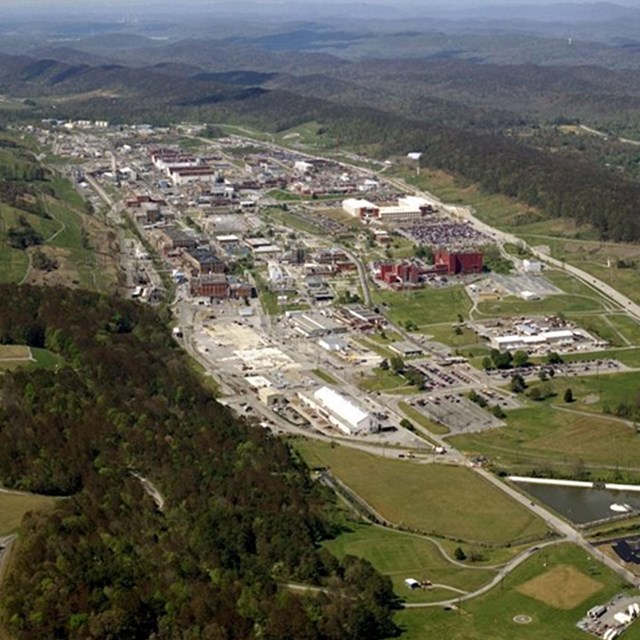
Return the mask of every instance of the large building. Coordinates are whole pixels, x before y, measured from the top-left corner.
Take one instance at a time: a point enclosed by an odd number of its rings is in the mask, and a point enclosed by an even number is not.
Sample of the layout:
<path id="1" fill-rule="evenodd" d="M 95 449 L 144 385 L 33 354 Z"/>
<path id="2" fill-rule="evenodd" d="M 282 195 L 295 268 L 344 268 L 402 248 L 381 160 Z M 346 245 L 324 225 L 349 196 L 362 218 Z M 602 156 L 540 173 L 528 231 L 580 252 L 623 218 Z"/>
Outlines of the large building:
<path id="1" fill-rule="evenodd" d="M 226 268 L 225 263 L 209 248 L 203 247 L 201 248 L 191 248 L 183 253 L 182 258 L 195 275 L 199 275 L 215 273 L 224 273 Z"/>
<path id="2" fill-rule="evenodd" d="M 451 252 L 444 250 L 440 250 L 434 253 L 434 269 L 437 273 L 441 273 L 449 275 L 462 274 L 471 274 L 482 273 L 483 269 L 483 254 L 478 251 L 461 253 L 457 252 Z"/>
<path id="3" fill-rule="evenodd" d="M 378 266 L 376 276 L 390 286 L 401 286 L 405 284 L 419 284 L 423 270 L 419 265 L 407 262 L 401 262 L 399 263 L 383 263 Z"/>
<path id="4" fill-rule="evenodd" d="M 362 219 L 375 219 L 379 217 L 380 209 L 378 206 L 364 199 L 350 198 L 342 201 L 342 207 L 344 211 L 355 217 Z"/>
<path id="5" fill-rule="evenodd" d="M 364 434 L 370 433 L 376 430 L 378 426 L 373 416 L 351 400 L 328 387 L 321 387 L 310 396 L 298 394 L 302 402 L 316 411 L 335 427 L 347 435 Z"/>
<path id="6" fill-rule="evenodd" d="M 495 336 L 491 340 L 491 347 L 501 350 L 524 349 L 546 346 L 572 346 L 576 340 L 585 338 L 568 329 L 562 329 L 553 331 L 545 331 L 535 334 Z"/>
<path id="7" fill-rule="evenodd" d="M 377 220 L 381 222 L 394 223 L 414 222 L 435 211 L 432 203 L 423 198 L 415 196 L 406 196 L 398 199 L 398 205 L 386 206 L 378 206 L 365 199 L 361 199 L 351 198 L 343 201 L 342 206 L 344 211 L 355 217 L 365 220 Z"/>

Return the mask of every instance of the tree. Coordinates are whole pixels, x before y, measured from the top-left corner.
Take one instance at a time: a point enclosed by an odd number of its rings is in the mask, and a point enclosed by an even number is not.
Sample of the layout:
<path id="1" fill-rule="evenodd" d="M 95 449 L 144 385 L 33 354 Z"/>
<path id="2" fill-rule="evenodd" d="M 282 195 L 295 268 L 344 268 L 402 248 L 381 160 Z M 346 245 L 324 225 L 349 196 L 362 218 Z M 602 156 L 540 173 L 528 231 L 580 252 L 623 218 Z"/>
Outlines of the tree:
<path id="1" fill-rule="evenodd" d="M 379 367 L 382 370 L 389 370 L 390 367 L 389 362 L 387 359 L 384 359 L 380 362 Z"/>
<path id="2" fill-rule="evenodd" d="M 454 551 L 454 555 L 455 559 L 461 562 L 464 561 L 467 557 L 464 551 L 461 547 L 457 547 Z"/>
<path id="3" fill-rule="evenodd" d="M 486 370 L 490 370 L 494 368 L 494 364 L 492 358 L 489 356 L 485 356 L 482 361 L 482 367 L 486 372 Z"/>
<path id="4" fill-rule="evenodd" d="M 564 361 L 563 360 L 560 355 L 556 352 L 551 352 L 547 355 L 546 362 L 551 365 L 560 364 Z"/>
<path id="5" fill-rule="evenodd" d="M 405 363 L 403 359 L 398 355 L 393 355 L 389 360 L 389 365 L 392 371 L 396 374 L 401 373 L 405 368 Z"/>
<path id="6" fill-rule="evenodd" d="M 565 403 L 572 403 L 574 400 L 573 393 L 571 388 L 567 388 L 564 393 L 564 394 L 563 398 Z"/>
<path id="7" fill-rule="evenodd" d="M 510 387 L 511 391 L 515 393 L 522 393 L 528 387 L 524 379 L 521 375 L 518 374 L 513 376 L 511 380 Z"/>
<path id="8" fill-rule="evenodd" d="M 529 365 L 528 354 L 524 351 L 520 350 L 516 351 L 513 357 L 513 365 L 517 367 L 521 367 Z"/>
<path id="9" fill-rule="evenodd" d="M 528 394 L 531 399 L 535 401 L 543 400 L 542 393 L 539 387 L 535 387 L 531 389 L 530 388 L 529 394 Z"/>
<path id="10" fill-rule="evenodd" d="M 499 419 L 503 419 L 507 416 L 501 406 L 496 404 L 492 407 L 491 411 L 494 416 Z"/>
<path id="11" fill-rule="evenodd" d="M 407 419 L 408 418 L 403 418 L 400 422 L 400 426 L 412 432 L 415 432 L 415 427 L 412 422 Z"/>

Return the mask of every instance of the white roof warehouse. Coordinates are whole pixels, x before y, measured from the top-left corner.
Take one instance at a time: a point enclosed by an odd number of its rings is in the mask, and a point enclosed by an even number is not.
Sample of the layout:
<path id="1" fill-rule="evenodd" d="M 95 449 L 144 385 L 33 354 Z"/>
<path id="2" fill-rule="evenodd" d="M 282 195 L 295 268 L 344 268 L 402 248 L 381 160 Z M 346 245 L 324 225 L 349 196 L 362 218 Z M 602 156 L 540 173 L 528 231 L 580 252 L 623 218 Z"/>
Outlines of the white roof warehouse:
<path id="1" fill-rule="evenodd" d="M 353 435 L 359 433 L 368 433 L 374 431 L 377 425 L 372 415 L 357 405 L 351 400 L 343 396 L 329 387 L 321 387 L 314 392 L 312 396 L 300 394 L 301 401 L 314 409 L 334 426 L 347 435 Z"/>

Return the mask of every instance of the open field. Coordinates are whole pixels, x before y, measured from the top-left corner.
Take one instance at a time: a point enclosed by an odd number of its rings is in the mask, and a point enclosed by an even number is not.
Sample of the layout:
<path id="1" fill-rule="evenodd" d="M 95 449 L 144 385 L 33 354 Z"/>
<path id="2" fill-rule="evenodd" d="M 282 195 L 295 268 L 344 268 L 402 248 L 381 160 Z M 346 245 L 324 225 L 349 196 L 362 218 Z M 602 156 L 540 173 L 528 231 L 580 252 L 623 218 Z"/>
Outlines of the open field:
<path id="1" fill-rule="evenodd" d="M 602 417 L 605 405 L 612 408 L 624 401 L 635 403 L 637 391 L 640 387 L 640 372 L 632 372 L 609 374 L 605 372 L 598 375 L 592 376 L 561 378 L 556 378 L 550 383 L 557 394 L 535 405 L 546 404 L 553 404 L 568 409 L 592 412 Z M 573 390 L 574 402 L 566 404 L 563 399 L 564 390 L 569 387 Z M 542 383 L 531 383 L 531 388 Z M 597 365 L 592 369 L 598 373 Z"/>
<path id="2" fill-rule="evenodd" d="M 573 313 L 588 312 L 599 312 L 605 309 L 604 302 L 594 293 L 589 297 L 577 295 L 553 295 L 541 300 L 527 301 L 515 296 L 508 296 L 500 300 L 479 302 L 477 311 L 479 315 L 483 315 L 488 317 L 549 314 L 560 314 L 569 315 Z"/>
<path id="3" fill-rule="evenodd" d="M 640 437 L 632 428 L 621 422 L 611 420 L 604 416 L 569 412 L 545 403 L 537 403 L 526 408 L 507 412 L 507 426 L 501 429 L 453 437 L 452 444 L 468 453 L 485 455 L 498 466 L 526 473 L 533 471 L 548 473 L 579 474 L 586 468 L 597 469 L 596 477 L 606 477 L 618 471 L 631 470 L 631 478 L 636 478 L 640 472 Z"/>
<path id="4" fill-rule="evenodd" d="M 439 536 L 452 537 L 473 542 L 501 545 L 520 539 L 545 535 L 547 530 L 543 522 L 469 469 L 442 465 L 409 463 L 391 459 L 383 459 L 352 449 L 311 441 L 295 441 L 295 446 L 312 467 L 326 467 L 384 517 L 395 524 Z"/>
<path id="5" fill-rule="evenodd" d="M 622 314 L 612 314 L 607 317 L 608 321 L 612 324 L 620 335 L 634 345 L 640 345 L 640 323 L 632 317 Z"/>
<path id="6" fill-rule="evenodd" d="M 491 580 L 495 572 L 491 570 L 481 571 L 463 568 L 446 561 L 433 542 L 415 535 L 387 529 L 368 524 L 351 523 L 348 530 L 335 539 L 324 544 L 326 548 L 340 558 L 348 554 L 367 559 L 379 571 L 392 579 L 395 592 L 406 602 L 425 602 L 455 597 L 455 592 L 442 589 L 435 590 L 409 589 L 403 581 L 407 578 L 413 578 L 417 580 L 427 580 L 437 584 L 442 584 L 466 591 L 475 590 Z"/>
<path id="7" fill-rule="evenodd" d="M 408 183 L 414 185 L 421 189 L 429 191 L 446 203 L 469 205 L 475 208 L 479 217 L 490 225 L 505 228 L 523 217 L 523 213 L 527 212 L 528 218 L 535 220 L 543 216 L 539 213 L 535 212 L 532 208 L 513 199 L 497 194 L 486 194 L 473 184 L 465 185 L 453 176 L 442 171 L 422 168 L 420 176 L 416 176 L 414 172 L 402 171 L 399 175 Z"/>
<path id="8" fill-rule="evenodd" d="M 391 320 L 403 325 L 410 321 L 416 324 L 420 331 L 428 332 L 425 326 L 444 322 L 456 322 L 459 314 L 467 319 L 471 306 L 471 302 L 463 286 L 453 286 L 439 289 L 426 288 L 413 292 L 398 292 L 386 290 L 377 290 L 373 291 L 374 302 L 384 306 Z"/>
<path id="9" fill-rule="evenodd" d="M 634 347 L 630 348 L 622 348 L 606 349 L 601 351 L 570 354 L 563 355 L 563 359 L 567 362 L 572 362 L 590 360 L 595 360 L 609 358 L 617 360 L 630 367 L 640 367 L 640 348 Z"/>
<path id="10" fill-rule="evenodd" d="M 539 640 L 545 638 L 556 640 L 586 640 L 589 636 L 574 626 L 590 607 L 603 603 L 624 589 L 620 579 L 608 569 L 594 561 L 580 548 L 566 543 L 540 551 L 504 579 L 500 585 L 481 597 L 461 603 L 461 611 L 446 611 L 441 608 L 405 610 L 397 614 L 396 621 L 404 629 L 403 640 L 423 640 L 434 636 L 433 630 L 438 629 L 437 637 L 449 640 Z M 534 579 L 550 574 L 557 567 L 569 567 L 600 585 L 600 590 L 572 608 L 566 609 L 551 606 L 520 592 L 519 588 Z M 554 580 L 550 585 L 549 599 L 562 596 L 554 590 L 562 591 L 568 586 Z M 640 624 L 636 623 L 624 635 L 626 640 L 640 640 Z M 531 624 L 518 624 L 512 619 L 517 615 L 531 616 Z"/>
<path id="11" fill-rule="evenodd" d="M 567 238 L 556 238 L 541 232 L 537 233 L 516 229 L 517 233 L 532 246 L 545 245 L 549 247 L 553 257 L 570 263 L 611 285 L 635 301 L 640 302 L 640 272 L 635 262 L 640 262 L 640 247 L 636 245 L 601 242 L 596 240 L 573 239 Z M 619 259 L 629 266 L 618 267 Z"/>
<path id="12" fill-rule="evenodd" d="M 16 359 L 27 360 L 31 358 L 31 355 L 29 347 L 22 345 L 2 344 L 4 345 L 0 345 L 0 360 L 9 360 Z"/>
<path id="13" fill-rule="evenodd" d="M 612 347 L 624 347 L 629 346 L 630 342 L 618 329 L 613 323 L 611 319 L 613 317 L 606 314 L 596 314 L 592 315 L 581 315 L 578 320 L 579 326 L 587 331 L 592 335 L 606 341 Z"/>
<path id="14" fill-rule="evenodd" d="M 50 508 L 55 503 L 55 499 L 50 497 L 34 495 L 9 493 L 0 492 L 0 536 L 7 535 L 17 530 L 25 514 L 30 511 Z"/>
<path id="15" fill-rule="evenodd" d="M 466 328 L 461 327 L 456 331 L 457 323 L 439 323 L 422 327 L 422 331 L 426 334 L 431 336 L 431 340 L 452 347 L 456 353 L 468 358 L 480 358 L 488 355 L 490 351 L 489 344 L 486 340 L 479 338 L 476 333 Z"/>
<path id="16" fill-rule="evenodd" d="M 439 435 L 444 435 L 449 433 L 449 429 L 445 425 L 437 424 L 431 420 L 426 416 L 405 402 L 399 402 L 398 406 L 402 412 L 406 415 L 409 420 L 423 427 L 432 433 Z"/>
<path id="17" fill-rule="evenodd" d="M 517 591 L 553 608 L 569 610 L 578 606 L 595 594 L 602 590 L 604 585 L 600 582 L 586 575 L 571 565 L 558 565 L 548 571 L 531 579 L 517 587 Z"/>
<path id="18" fill-rule="evenodd" d="M 64 360 L 59 356 L 45 349 L 37 348 L 31 348 L 19 345 L 0 345 L 0 372 L 7 371 L 12 371 L 19 368 L 38 369 L 42 368 L 46 369 L 50 369 L 64 364 Z"/>
<path id="19" fill-rule="evenodd" d="M 412 389 L 418 393 L 417 387 L 410 387 L 402 376 L 396 374 L 390 370 L 384 370 L 379 368 L 375 368 L 370 376 L 362 378 L 357 382 L 360 389 L 370 392 L 395 390 L 400 388 L 409 390 Z"/>

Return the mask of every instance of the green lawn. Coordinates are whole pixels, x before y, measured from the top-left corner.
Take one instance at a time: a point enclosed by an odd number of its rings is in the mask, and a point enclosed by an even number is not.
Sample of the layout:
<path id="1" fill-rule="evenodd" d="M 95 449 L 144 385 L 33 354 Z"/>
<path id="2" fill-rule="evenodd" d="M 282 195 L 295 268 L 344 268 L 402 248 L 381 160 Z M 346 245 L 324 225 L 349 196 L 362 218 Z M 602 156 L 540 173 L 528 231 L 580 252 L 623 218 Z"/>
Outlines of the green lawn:
<path id="1" fill-rule="evenodd" d="M 595 469 L 597 477 L 610 477 L 618 468 L 622 473 L 627 469 L 632 470 L 624 476 L 634 480 L 640 471 L 640 436 L 631 427 L 611 419 L 599 412 L 605 403 L 614 406 L 620 399 L 634 399 L 640 382 L 640 373 L 561 379 L 552 382 L 558 394 L 555 398 L 542 402 L 530 403 L 528 407 L 507 412 L 507 426 L 503 429 L 452 437 L 452 444 L 469 453 L 482 453 L 500 466 L 521 472 L 538 471 L 574 474 L 583 466 Z M 577 400 L 569 405 L 563 402 L 564 389 L 570 386 Z"/>
<path id="2" fill-rule="evenodd" d="M 50 497 L 34 495 L 27 495 L 8 493 L 0 493 L 0 535 L 3 536 L 12 533 L 18 529 L 24 515 L 29 511 L 46 509 L 51 507 L 55 503 L 55 499 Z"/>
<path id="3" fill-rule="evenodd" d="M 376 367 L 373 371 L 371 375 L 363 378 L 358 381 L 358 387 L 363 390 L 369 392 L 394 390 L 400 388 L 404 388 L 409 386 L 404 378 L 396 374 L 390 370 L 384 370 Z M 409 387 L 413 389 L 416 394 L 419 390 L 415 387 Z"/>
<path id="4" fill-rule="evenodd" d="M 527 301 L 515 296 L 508 296 L 500 300 L 479 302 L 478 307 L 479 314 L 490 317 L 528 315 L 567 314 L 583 312 L 598 312 L 605 309 L 603 301 L 594 293 L 592 296 L 570 295 L 553 295 L 541 300 Z"/>
<path id="5" fill-rule="evenodd" d="M 337 385 L 341 383 L 337 380 L 327 372 L 320 368 L 312 369 L 312 373 L 325 382 L 332 385 Z"/>
<path id="6" fill-rule="evenodd" d="M 404 631 L 401 640 L 422 640 L 433 637 L 449 640 L 538 640 L 545 638 L 556 640 L 584 640 L 590 636 L 576 627 L 577 621 L 593 606 L 604 603 L 625 588 L 620 579 L 610 570 L 594 561 L 585 551 L 573 545 L 563 544 L 540 551 L 504 579 L 500 585 L 481 597 L 461 603 L 461 611 L 446 611 L 441 608 L 415 609 L 404 610 L 397 614 L 396 621 Z M 521 593 L 518 588 L 534 578 L 546 575 L 555 567 L 571 567 L 603 586 L 597 591 L 572 608 L 562 609 Z M 625 639 L 636 640 L 640 639 L 640 624 L 636 623 L 624 635 Z M 524 625 L 515 623 L 513 619 L 517 615 L 526 615 L 532 617 L 532 623 Z M 545 595 L 550 603 L 556 594 L 551 590 Z M 557 584 L 556 588 L 560 591 L 568 585 Z"/>
<path id="7" fill-rule="evenodd" d="M 375 509 L 391 522 L 431 534 L 496 545 L 502 545 L 519 539 L 545 535 L 546 527 L 541 520 L 469 469 L 436 464 L 418 464 L 370 455 L 353 449 L 313 441 L 301 440 L 294 443 L 311 466 L 329 467 L 333 473 L 367 501 Z"/>
<path id="8" fill-rule="evenodd" d="M 433 583 L 446 585 L 467 591 L 476 589 L 490 581 L 496 573 L 492 570 L 481 571 L 474 569 L 466 569 L 448 562 L 433 543 L 426 539 L 415 535 L 383 528 L 368 524 L 351 523 L 348 530 L 335 539 L 325 543 L 325 547 L 339 558 L 349 555 L 365 558 L 380 572 L 391 577 L 395 592 L 406 602 L 425 602 L 455 597 L 455 592 L 443 589 L 433 590 L 411 590 L 404 583 L 405 579 L 429 580 Z"/>
<path id="9" fill-rule="evenodd" d="M 431 335 L 434 341 L 447 345 L 459 350 L 466 350 L 484 351 L 488 346 L 488 342 L 478 337 L 476 333 L 469 329 L 460 327 L 456 332 L 457 323 L 440 323 L 423 327 L 422 329 L 426 334 Z"/>
<path id="10" fill-rule="evenodd" d="M 617 360 L 626 365 L 632 367 L 640 367 L 640 348 L 619 348 L 615 349 L 607 349 L 602 351 L 570 354 L 563 355 L 563 359 L 567 362 L 572 362 L 588 360 L 595 360 L 608 358 Z"/>
<path id="11" fill-rule="evenodd" d="M 427 333 L 429 332 L 426 326 L 444 322 L 456 322 L 459 315 L 467 319 L 471 306 L 471 302 L 463 286 L 453 286 L 439 289 L 427 288 L 412 292 L 411 291 L 399 292 L 384 290 L 373 291 L 374 302 L 385 307 L 390 318 L 395 322 L 403 325 L 410 321 L 418 325 L 420 331 Z"/>
<path id="12" fill-rule="evenodd" d="M 616 331 L 634 345 L 640 346 L 640 323 L 632 317 L 622 314 L 608 315 L 609 322 L 618 330 Z"/>

